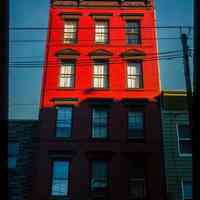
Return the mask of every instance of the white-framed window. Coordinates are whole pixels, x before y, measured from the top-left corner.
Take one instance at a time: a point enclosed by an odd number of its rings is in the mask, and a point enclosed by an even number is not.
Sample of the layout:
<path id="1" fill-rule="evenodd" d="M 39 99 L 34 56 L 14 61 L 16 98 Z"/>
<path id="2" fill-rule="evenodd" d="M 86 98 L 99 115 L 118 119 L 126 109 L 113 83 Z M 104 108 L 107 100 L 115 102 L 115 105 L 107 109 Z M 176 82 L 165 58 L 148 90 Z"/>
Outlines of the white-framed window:
<path id="1" fill-rule="evenodd" d="M 189 180 L 188 178 L 188 180 L 183 178 L 182 181 L 182 199 L 185 200 L 192 200 L 192 183 L 191 179 Z"/>
<path id="2" fill-rule="evenodd" d="M 96 88 L 107 88 L 108 86 L 108 63 L 106 62 L 95 62 L 93 66 L 93 87 Z"/>
<path id="3" fill-rule="evenodd" d="M 68 44 L 71 43 L 76 43 L 77 39 L 77 21 L 65 21 L 64 24 L 64 43 Z"/>
<path id="4" fill-rule="evenodd" d="M 98 43 L 108 43 L 108 22 L 106 21 L 96 21 L 95 24 L 95 42 Z"/>
<path id="5" fill-rule="evenodd" d="M 93 160 L 91 164 L 92 164 L 92 168 L 91 166 L 92 171 L 91 176 L 92 174 L 91 181 L 91 191 L 104 191 L 108 186 L 108 163 L 106 161 L 102 160 Z"/>
<path id="6" fill-rule="evenodd" d="M 54 162 L 53 160 L 52 173 L 52 180 L 51 195 L 54 196 L 68 196 L 69 184 L 69 165 L 70 165 L 69 161 L 59 161 L 55 160 Z"/>
<path id="7" fill-rule="evenodd" d="M 60 106 L 61 107 L 57 107 L 57 111 L 56 128 L 56 137 L 61 137 L 70 138 L 71 136 L 72 117 L 72 107 L 68 107 Z"/>
<path id="8" fill-rule="evenodd" d="M 107 123 L 108 119 L 108 111 L 106 109 L 94 108 L 92 110 L 92 138 L 107 138 L 107 131 L 108 127 Z"/>
<path id="9" fill-rule="evenodd" d="M 8 169 L 14 169 L 12 170 L 16 169 L 17 161 L 17 157 L 19 153 L 19 143 L 15 142 L 8 142 Z"/>
<path id="10" fill-rule="evenodd" d="M 127 33 L 127 43 L 130 44 L 140 44 L 141 40 L 140 42 L 140 22 L 138 21 L 127 21 L 127 22 L 126 26 L 127 25 L 126 29 Z"/>
<path id="11" fill-rule="evenodd" d="M 128 138 L 144 138 L 144 113 L 141 111 L 129 111 L 128 114 Z"/>
<path id="12" fill-rule="evenodd" d="M 192 156 L 192 141 L 190 129 L 188 125 L 178 124 L 177 125 L 177 129 L 178 143 L 178 147 L 179 155 L 182 156 Z"/>
<path id="13" fill-rule="evenodd" d="M 138 88 L 142 88 L 143 84 L 142 86 L 142 76 L 141 63 L 139 62 L 128 62 L 127 65 L 127 88 L 131 89 Z"/>
<path id="14" fill-rule="evenodd" d="M 62 88 L 73 88 L 74 86 L 74 82 L 75 76 L 74 78 L 75 70 L 75 64 L 72 62 L 66 62 L 64 63 L 65 62 L 61 63 L 60 71 L 59 82 L 59 87 Z"/>

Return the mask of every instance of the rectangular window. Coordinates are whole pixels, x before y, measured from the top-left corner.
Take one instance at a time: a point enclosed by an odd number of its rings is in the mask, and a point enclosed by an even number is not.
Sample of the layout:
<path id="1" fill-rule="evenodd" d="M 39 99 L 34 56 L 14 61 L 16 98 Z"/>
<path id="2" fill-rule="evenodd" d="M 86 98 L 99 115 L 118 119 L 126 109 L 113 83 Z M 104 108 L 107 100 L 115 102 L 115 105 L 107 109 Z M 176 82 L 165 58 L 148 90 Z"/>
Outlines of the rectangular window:
<path id="1" fill-rule="evenodd" d="M 108 168 L 107 163 L 106 161 L 98 160 L 96 161 L 92 161 L 92 170 L 91 187 L 91 191 L 105 191 L 105 190 L 108 186 L 108 176 L 107 172 Z"/>
<path id="2" fill-rule="evenodd" d="M 52 181 L 52 188 L 51 192 L 52 196 L 66 196 L 68 195 L 69 181 L 69 161 L 54 161 L 53 164 Z"/>
<path id="3" fill-rule="evenodd" d="M 8 169 L 16 169 L 17 159 L 17 158 L 19 151 L 19 144 L 15 142 L 9 142 L 8 145 Z"/>
<path id="4" fill-rule="evenodd" d="M 60 70 L 60 74 L 59 87 L 64 88 L 70 88 L 74 87 L 74 75 L 75 67 L 74 63 L 66 62 L 67 63 L 62 63 L 61 66 Z"/>
<path id="5" fill-rule="evenodd" d="M 64 43 L 68 43 L 66 44 L 72 43 L 76 43 L 77 37 L 76 39 L 77 31 L 77 21 L 65 21 L 64 24 Z"/>
<path id="6" fill-rule="evenodd" d="M 183 200 L 192 200 L 192 181 L 185 181 L 184 179 L 183 183 L 182 187 L 183 185 Z"/>
<path id="7" fill-rule="evenodd" d="M 58 107 L 57 109 L 57 113 L 56 130 L 56 137 L 63 137 L 67 138 L 71 137 L 71 132 L 72 116 L 72 107 Z"/>
<path id="8" fill-rule="evenodd" d="M 139 200 L 143 200 L 145 197 L 145 178 L 144 161 L 137 159 L 139 160 L 130 160 L 129 163 L 129 172 L 128 170 L 129 176 L 128 183 L 129 199 L 134 200 L 138 199 Z"/>
<path id="9" fill-rule="evenodd" d="M 131 89 L 132 88 L 140 88 L 144 87 L 142 85 L 142 78 L 141 63 L 129 62 L 127 65 L 127 87 Z"/>
<path id="10" fill-rule="evenodd" d="M 107 110 L 98 108 L 96 108 L 92 110 L 92 138 L 107 138 L 107 128 L 108 114 Z"/>
<path id="11" fill-rule="evenodd" d="M 98 43 L 104 43 L 102 44 L 108 43 L 108 22 L 104 21 L 96 21 L 95 24 L 95 42 Z"/>
<path id="12" fill-rule="evenodd" d="M 127 33 L 127 40 L 128 44 L 140 44 L 140 25 L 139 21 L 127 21 L 127 29 L 126 27 Z"/>
<path id="13" fill-rule="evenodd" d="M 191 155 L 192 153 L 192 144 L 191 133 L 189 127 L 190 126 L 184 125 L 178 125 L 178 139 L 179 151 L 180 155 Z"/>
<path id="14" fill-rule="evenodd" d="M 136 111 L 138 112 L 134 111 L 129 111 L 128 114 L 128 138 L 144 138 L 144 113 L 142 112 Z"/>
<path id="15" fill-rule="evenodd" d="M 108 86 L 108 63 L 104 62 L 96 62 L 93 67 L 93 87 L 96 88 L 107 88 Z"/>

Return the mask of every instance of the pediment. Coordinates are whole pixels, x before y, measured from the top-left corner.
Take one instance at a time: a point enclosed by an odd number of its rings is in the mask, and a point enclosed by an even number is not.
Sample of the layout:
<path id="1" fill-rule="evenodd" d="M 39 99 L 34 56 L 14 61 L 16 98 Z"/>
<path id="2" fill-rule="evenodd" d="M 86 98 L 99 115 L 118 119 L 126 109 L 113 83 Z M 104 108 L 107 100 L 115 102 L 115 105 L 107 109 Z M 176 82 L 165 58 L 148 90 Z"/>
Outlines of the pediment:
<path id="1" fill-rule="evenodd" d="M 120 54 L 120 56 L 121 56 L 125 59 L 144 59 L 145 56 L 145 52 L 144 52 L 140 50 L 135 49 L 132 49 L 128 50 Z"/>
<path id="2" fill-rule="evenodd" d="M 113 54 L 110 52 L 106 50 L 102 49 L 98 49 L 94 51 L 93 51 L 88 54 L 90 56 L 94 59 L 96 58 L 96 59 L 100 58 L 98 59 L 103 58 L 110 58 Z"/>
<path id="3" fill-rule="evenodd" d="M 56 54 L 54 55 L 60 59 L 73 59 L 77 58 L 80 54 L 78 51 L 71 49 L 70 49 L 66 48 L 68 49 L 64 49 L 57 51 L 59 52 L 54 53 Z"/>

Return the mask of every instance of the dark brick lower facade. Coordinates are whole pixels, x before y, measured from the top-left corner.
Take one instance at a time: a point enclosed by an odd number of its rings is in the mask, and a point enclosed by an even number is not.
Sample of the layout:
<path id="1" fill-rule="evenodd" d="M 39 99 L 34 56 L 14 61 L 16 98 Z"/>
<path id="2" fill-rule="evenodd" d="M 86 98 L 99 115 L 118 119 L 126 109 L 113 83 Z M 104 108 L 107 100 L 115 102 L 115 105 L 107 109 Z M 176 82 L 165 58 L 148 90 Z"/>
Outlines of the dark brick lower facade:
<path id="1" fill-rule="evenodd" d="M 106 159 L 109 164 L 109 188 L 107 200 L 114 200 L 119 199 L 128 200 L 128 162 L 136 160 L 139 158 L 143 160 L 145 165 L 146 190 L 147 194 L 145 200 L 165 200 L 165 184 L 161 135 L 160 116 L 159 104 L 152 102 L 139 104 L 133 101 L 133 105 L 129 105 L 128 101 L 126 106 L 123 102 L 113 102 L 108 106 L 109 112 L 109 138 L 104 141 L 100 141 L 91 139 L 91 106 L 97 105 L 90 102 L 83 102 L 78 106 L 74 106 L 73 115 L 72 138 L 67 140 L 62 138 L 55 138 L 56 109 L 53 107 L 41 110 L 40 115 L 40 141 L 37 158 L 33 189 L 33 200 L 52 200 L 56 199 L 85 200 L 94 200 L 90 191 L 91 165 L 92 159 Z M 51 195 L 52 175 L 52 161 L 56 159 L 70 160 L 70 172 L 69 197 L 54 197 Z M 127 112 L 129 108 L 138 110 L 142 109 L 145 114 L 145 136 L 143 141 L 131 141 L 127 140 Z M 101 106 L 105 103 L 100 102 Z"/>

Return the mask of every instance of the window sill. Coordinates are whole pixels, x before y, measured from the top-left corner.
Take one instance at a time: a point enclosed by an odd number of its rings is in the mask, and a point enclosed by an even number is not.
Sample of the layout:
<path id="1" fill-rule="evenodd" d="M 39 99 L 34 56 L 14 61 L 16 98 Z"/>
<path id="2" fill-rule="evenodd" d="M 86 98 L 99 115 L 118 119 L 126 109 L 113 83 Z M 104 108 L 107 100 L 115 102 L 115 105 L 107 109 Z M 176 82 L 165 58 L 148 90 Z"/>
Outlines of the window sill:
<path id="1" fill-rule="evenodd" d="M 109 142 L 110 140 L 110 138 L 89 138 L 89 141 L 92 142 Z"/>
<path id="2" fill-rule="evenodd" d="M 59 91 L 66 90 L 75 90 L 75 87 L 59 87 L 55 90 L 61 90 Z"/>
<path id="3" fill-rule="evenodd" d="M 110 88 L 92 88 L 90 89 L 94 91 L 98 90 L 99 92 L 99 90 L 106 91 L 110 90 Z"/>
<path id="4" fill-rule="evenodd" d="M 52 137 L 49 139 L 56 141 L 71 141 L 69 142 L 73 141 L 73 138 L 69 137 L 71 138 L 67 137 Z"/>
<path id="5" fill-rule="evenodd" d="M 192 154 L 180 154 L 179 152 L 179 157 L 192 157 Z"/>
<path id="6" fill-rule="evenodd" d="M 126 88 L 127 91 L 144 91 L 144 88 Z"/>
<path id="7" fill-rule="evenodd" d="M 94 45 L 96 46 L 97 44 L 97 46 L 102 45 L 110 45 L 110 43 L 96 43 L 95 41 Z"/>
<path id="8" fill-rule="evenodd" d="M 51 198 L 49 199 L 54 200 L 69 200 L 70 199 L 69 196 L 51 196 Z"/>
<path id="9" fill-rule="evenodd" d="M 138 138 L 140 137 L 136 138 L 137 137 L 133 138 L 127 138 L 126 142 L 127 140 L 127 143 L 136 143 L 134 142 L 138 143 L 137 142 L 141 143 L 145 143 L 145 139 L 143 138 Z"/>

